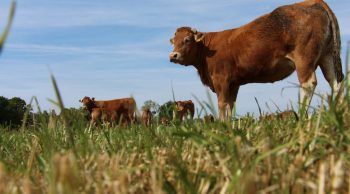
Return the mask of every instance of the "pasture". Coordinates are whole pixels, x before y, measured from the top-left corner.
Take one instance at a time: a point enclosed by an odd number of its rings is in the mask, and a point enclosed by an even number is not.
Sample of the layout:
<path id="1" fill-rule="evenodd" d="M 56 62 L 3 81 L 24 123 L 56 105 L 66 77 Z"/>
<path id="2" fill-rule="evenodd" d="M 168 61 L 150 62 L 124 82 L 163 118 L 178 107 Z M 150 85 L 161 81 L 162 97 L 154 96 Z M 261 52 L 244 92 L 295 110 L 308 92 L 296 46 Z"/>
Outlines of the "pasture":
<path id="1" fill-rule="evenodd" d="M 2 127 L 0 139 L 0 193 L 198 193 L 349 193 L 349 181 L 350 133 L 349 129 L 350 119 L 349 115 L 350 101 L 347 94 L 343 100 L 328 98 L 307 117 L 301 117 L 298 122 L 295 118 L 285 119 L 259 120 L 249 115 L 231 121 L 206 123 L 198 119 L 163 126 L 154 121 L 149 128 L 138 125 L 109 127 L 102 125 L 96 128 L 90 128 L 87 120 L 62 114 L 54 120 L 37 119 L 33 126 L 24 126 L 17 132 Z M 58 105 L 62 107 L 59 93 L 57 89 Z M 54 77 L 53 79 L 55 88 L 57 87 Z"/>
<path id="2" fill-rule="evenodd" d="M 260 193 L 319 193 L 350 193 L 350 97 L 348 92 L 350 87 L 347 77 L 341 89 L 345 91 L 343 96 L 322 96 L 322 103 L 315 107 L 310 107 L 309 115 L 304 115 L 305 110 L 300 110 L 298 117 L 273 117 L 258 119 L 258 115 L 233 116 L 225 121 L 204 122 L 202 118 L 189 119 L 181 123 L 176 121 L 166 125 L 161 124 L 159 118 L 152 121 L 148 127 L 138 123 L 112 126 L 101 124 L 92 127 L 83 114 L 73 114 L 66 111 L 56 80 L 52 75 L 51 79 L 57 100 L 49 100 L 61 110 L 60 116 L 44 117 L 40 112 L 40 108 L 37 102 L 38 115 L 30 114 L 31 107 L 28 108 L 23 120 L 22 128 L 14 129 L 8 126 L 0 126 L 0 194 L 15 193 L 35 194 L 46 193 L 52 194 L 97 193 L 103 194 L 110 193 L 233 193 L 241 194 Z M 215 109 L 209 98 L 206 109 L 210 112 Z M 7 34 L 6 30 L 0 41 L 1 47 Z M 29 104 L 33 107 L 37 99 L 33 98 Z M 348 54 L 346 63 L 350 63 Z M 212 111 L 216 118 L 219 116 Z"/>

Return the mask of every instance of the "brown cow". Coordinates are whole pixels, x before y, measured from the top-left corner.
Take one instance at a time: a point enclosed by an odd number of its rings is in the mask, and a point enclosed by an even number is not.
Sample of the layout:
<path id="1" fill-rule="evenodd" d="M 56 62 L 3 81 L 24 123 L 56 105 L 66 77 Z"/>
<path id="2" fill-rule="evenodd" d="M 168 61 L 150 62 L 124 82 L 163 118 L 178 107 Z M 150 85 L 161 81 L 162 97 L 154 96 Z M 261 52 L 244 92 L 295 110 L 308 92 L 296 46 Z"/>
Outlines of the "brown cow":
<path id="1" fill-rule="evenodd" d="M 192 118 L 194 117 L 194 113 L 195 109 L 193 102 L 190 100 L 186 100 L 188 101 L 176 101 L 175 106 L 176 104 L 176 110 L 174 115 L 174 119 L 177 118 L 181 121 L 182 121 L 185 116 L 185 119 L 187 115 L 190 115 L 191 119 Z"/>
<path id="2" fill-rule="evenodd" d="M 92 110 L 90 114 L 91 118 L 91 124 L 94 125 L 98 122 L 97 121 L 109 122 L 113 127 L 116 122 L 119 122 L 120 116 L 119 118 L 115 110 L 111 110 L 102 108 L 92 108 Z"/>
<path id="3" fill-rule="evenodd" d="M 107 118 L 109 114 L 110 115 L 114 116 L 112 117 L 110 118 L 115 118 L 119 122 L 120 118 L 123 123 L 130 123 L 135 121 L 134 117 L 136 104 L 134 99 L 132 98 L 126 98 L 118 99 L 103 101 L 96 101 L 95 98 L 91 98 L 86 96 L 82 99 L 78 101 L 82 103 L 83 103 L 83 107 L 88 110 L 92 118 L 92 113 L 96 114 L 97 115 L 101 114 L 103 111 L 106 112 Z M 93 110 L 97 111 L 97 112 L 93 112 Z M 98 112 L 98 107 L 100 109 Z"/>
<path id="4" fill-rule="evenodd" d="M 142 123 L 147 127 L 149 127 L 151 123 L 152 119 L 152 114 L 149 108 L 144 108 L 142 114 Z"/>
<path id="5" fill-rule="evenodd" d="M 177 29 L 171 41 L 175 49 L 170 54 L 170 61 L 186 66 L 193 65 L 197 70 L 203 84 L 207 86 L 217 94 L 219 111 L 221 120 L 231 116 L 232 109 L 235 103 L 239 87 L 249 83 L 271 83 L 287 78 L 295 69 L 301 86 L 300 98 L 304 106 L 309 104 L 317 83 L 315 70 L 319 65 L 333 92 L 337 92 L 343 77 L 340 55 L 340 36 L 338 23 L 334 14 L 325 2 L 321 0 L 308 0 L 303 2 L 280 7 L 268 14 L 264 15 L 249 23 L 239 28 L 226 30 L 219 32 L 200 32 L 189 27 L 182 27 Z"/>

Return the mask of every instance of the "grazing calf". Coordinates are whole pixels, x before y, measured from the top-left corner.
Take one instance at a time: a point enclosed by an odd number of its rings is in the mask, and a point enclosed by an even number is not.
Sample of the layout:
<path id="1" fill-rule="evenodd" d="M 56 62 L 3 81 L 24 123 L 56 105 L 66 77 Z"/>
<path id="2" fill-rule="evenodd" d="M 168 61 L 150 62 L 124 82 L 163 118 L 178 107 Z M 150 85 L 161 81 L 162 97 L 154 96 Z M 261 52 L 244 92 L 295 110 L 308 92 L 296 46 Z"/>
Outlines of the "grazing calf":
<path id="1" fill-rule="evenodd" d="M 195 108 L 193 102 L 190 100 L 186 100 L 188 101 L 176 101 L 176 110 L 174 115 L 174 119 L 177 118 L 181 121 L 182 121 L 184 117 L 186 118 L 189 114 L 192 120 L 194 116 L 194 114 Z"/>
<path id="2" fill-rule="evenodd" d="M 121 120 L 122 123 L 126 123 L 129 124 L 135 120 L 135 112 L 136 104 L 133 98 L 127 98 L 117 99 L 105 101 L 96 101 L 95 98 L 91 98 L 86 96 L 83 99 L 79 100 L 83 105 L 84 108 L 88 110 L 91 116 L 92 116 L 93 111 L 96 107 L 97 108 L 96 112 L 93 113 L 97 115 L 104 113 L 102 112 L 106 112 L 107 118 L 109 114 L 110 116 L 111 114 L 111 118 L 116 118 L 116 122 L 117 121 Z"/>
<path id="3" fill-rule="evenodd" d="M 197 70 L 202 83 L 207 86 L 217 95 L 220 118 L 222 120 L 231 117 L 232 110 L 235 103 L 240 86 L 250 83 L 271 83 L 285 79 L 296 70 L 300 86 L 300 100 L 303 106 L 308 106 L 317 83 L 315 70 L 319 65 L 325 78 L 335 93 L 339 90 L 339 86 L 343 79 L 340 51 L 341 42 L 339 26 L 335 15 L 326 3 L 322 0 L 307 0 L 302 2 L 279 7 L 270 13 L 264 15 L 241 27 L 217 32 L 201 32 L 189 27 L 181 27 L 177 29 L 174 36 L 170 41 L 174 47 L 170 55 L 170 61 L 186 66 L 194 66 Z"/>
<path id="4" fill-rule="evenodd" d="M 149 127 L 151 124 L 152 118 L 152 114 L 149 108 L 144 108 L 142 114 L 142 123 L 147 127 Z"/>
<path id="5" fill-rule="evenodd" d="M 214 122 L 214 116 L 211 114 L 207 115 L 205 115 L 204 118 L 204 122 L 206 123 L 210 123 Z"/>
<path id="6" fill-rule="evenodd" d="M 297 122 L 299 119 L 298 115 L 295 111 L 291 110 L 287 110 L 289 111 L 286 111 L 278 113 L 274 113 L 264 116 L 260 116 L 259 119 L 262 120 L 276 120 L 280 119 L 278 120 L 295 119 Z"/>
<path id="7" fill-rule="evenodd" d="M 160 119 L 160 123 L 163 125 L 169 125 L 170 124 L 170 120 L 169 119 L 165 117 L 161 117 Z"/>

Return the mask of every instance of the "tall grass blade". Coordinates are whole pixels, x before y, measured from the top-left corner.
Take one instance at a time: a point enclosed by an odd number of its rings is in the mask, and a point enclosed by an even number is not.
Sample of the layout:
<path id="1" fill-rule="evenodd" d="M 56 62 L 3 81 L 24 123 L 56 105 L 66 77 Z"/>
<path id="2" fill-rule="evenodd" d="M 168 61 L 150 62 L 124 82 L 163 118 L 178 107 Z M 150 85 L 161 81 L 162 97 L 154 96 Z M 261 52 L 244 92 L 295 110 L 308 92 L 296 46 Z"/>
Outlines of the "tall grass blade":
<path id="1" fill-rule="evenodd" d="M 63 120 L 65 129 L 67 132 L 69 141 L 70 141 L 71 146 L 73 146 L 75 145 L 74 138 L 74 133 L 72 129 L 68 126 L 68 121 L 65 113 L 65 109 L 61 95 L 59 91 L 59 89 L 55 78 L 53 74 L 51 72 L 51 79 L 54 89 L 56 97 L 58 102 L 57 102 L 61 111 L 61 115 Z"/>
<path id="2" fill-rule="evenodd" d="M 10 28 L 12 24 L 15 12 L 16 6 L 16 2 L 17 1 L 13 0 L 11 4 L 10 10 L 7 23 L 3 32 L 2 33 L 2 34 L 0 38 L 0 53 L 2 52 L 3 46 L 6 39 L 10 30 Z"/>
<path id="3" fill-rule="evenodd" d="M 37 109 L 38 113 L 41 114 L 42 112 L 40 107 L 39 102 L 36 96 L 34 96 L 33 99 L 35 102 Z"/>
<path id="4" fill-rule="evenodd" d="M 346 74 L 350 73 L 349 72 L 350 58 L 350 41 L 347 42 L 346 58 Z"/>
<path id="5" fill-rule="evenodd" d="M 268 151 L 267 151 L 259 156 L 255 159 L 254 166 L 256 166 L 259 162 L 268 157 L 272 155 L 273 154 L 275 154 L 280 151 L 293 145 L 297 143 L 297 141 L 293 140 L 295 141 L 291 141 L 285 144 L 275 147 L 275 148 Z"/>
<path id="6" fill-rule="evenodd" d="M 30 112 L 32 108 L 32 104 L 33 100 L 34 97 L 32 97 L 28 105 L 27 106 L 26 112 L 25 112 L 22 123 L 21 130 L 25 130 L 26 129 L 26 125 L 29 117 L 30 116 Z"/>
<path id="7" fill-rule="evenodd" d="M 262 115 L 262 113 L 261 108 L 258 101 L 256 97 L 254 97 L 255 100 L 258 107 L 260 118 Z"/>
<path id="8" fill-rule="evenodd" d="M 201 109 L 200 113 L 198 113 L 198 108 L 197 110 L 198 118 L 200 116 L 202 111 L 204 111 L 205 115 L 209 114 L 208 113 L 206 109 L 204 104 L 200 101 L 198 97 L 193 94 L 192 95 L 195 100 L 196 100 L 199 105 L 200 105 Z"/>
<path id="9" fill-rule="evenodd" d="M 174 89 L 173 86 L 172 82 L 171 85 L 171 89 L 173 102 L 176 102 Z"/>

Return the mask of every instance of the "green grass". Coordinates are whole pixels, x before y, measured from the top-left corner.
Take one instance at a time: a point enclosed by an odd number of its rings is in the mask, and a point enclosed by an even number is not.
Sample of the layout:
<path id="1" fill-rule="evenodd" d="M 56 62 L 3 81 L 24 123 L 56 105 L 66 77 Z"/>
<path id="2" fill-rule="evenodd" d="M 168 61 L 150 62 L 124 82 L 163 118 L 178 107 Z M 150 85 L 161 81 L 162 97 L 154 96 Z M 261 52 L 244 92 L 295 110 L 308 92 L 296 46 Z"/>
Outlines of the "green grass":
<path id="1" fill-rule="evenodd" d="M 342 104 L 331 102 L 326 106 L 321 107 L 307 119 L 300 119 L 258 121 L 251 117 L 246 117 L 231 123 L 216 122 L 207 124 L 199 120 L 165 126 L 153 124 L 151 128 L 146 128 L 139 125 L 112 128 L 102 127 L 90 129 L 87 121 L 83 120 L 70 121 L 65 117 L 58 117 L 53 127 L 48 127 L 48 123 L 44 118 L 35 127 L 31 126 L 23 128 L 19 131 L 10 131 L 0 128 L 0 193 L 20 193 L 26 191 L 30 193 L 221 193 L 268 193 L 316 193 L 320 190 L 325 192 L 347 193 L 349 189 L 349 162 L 350 152 L 349 141 L 350 135 L 349 124 L 349 98 L 345 98 Z"/>

